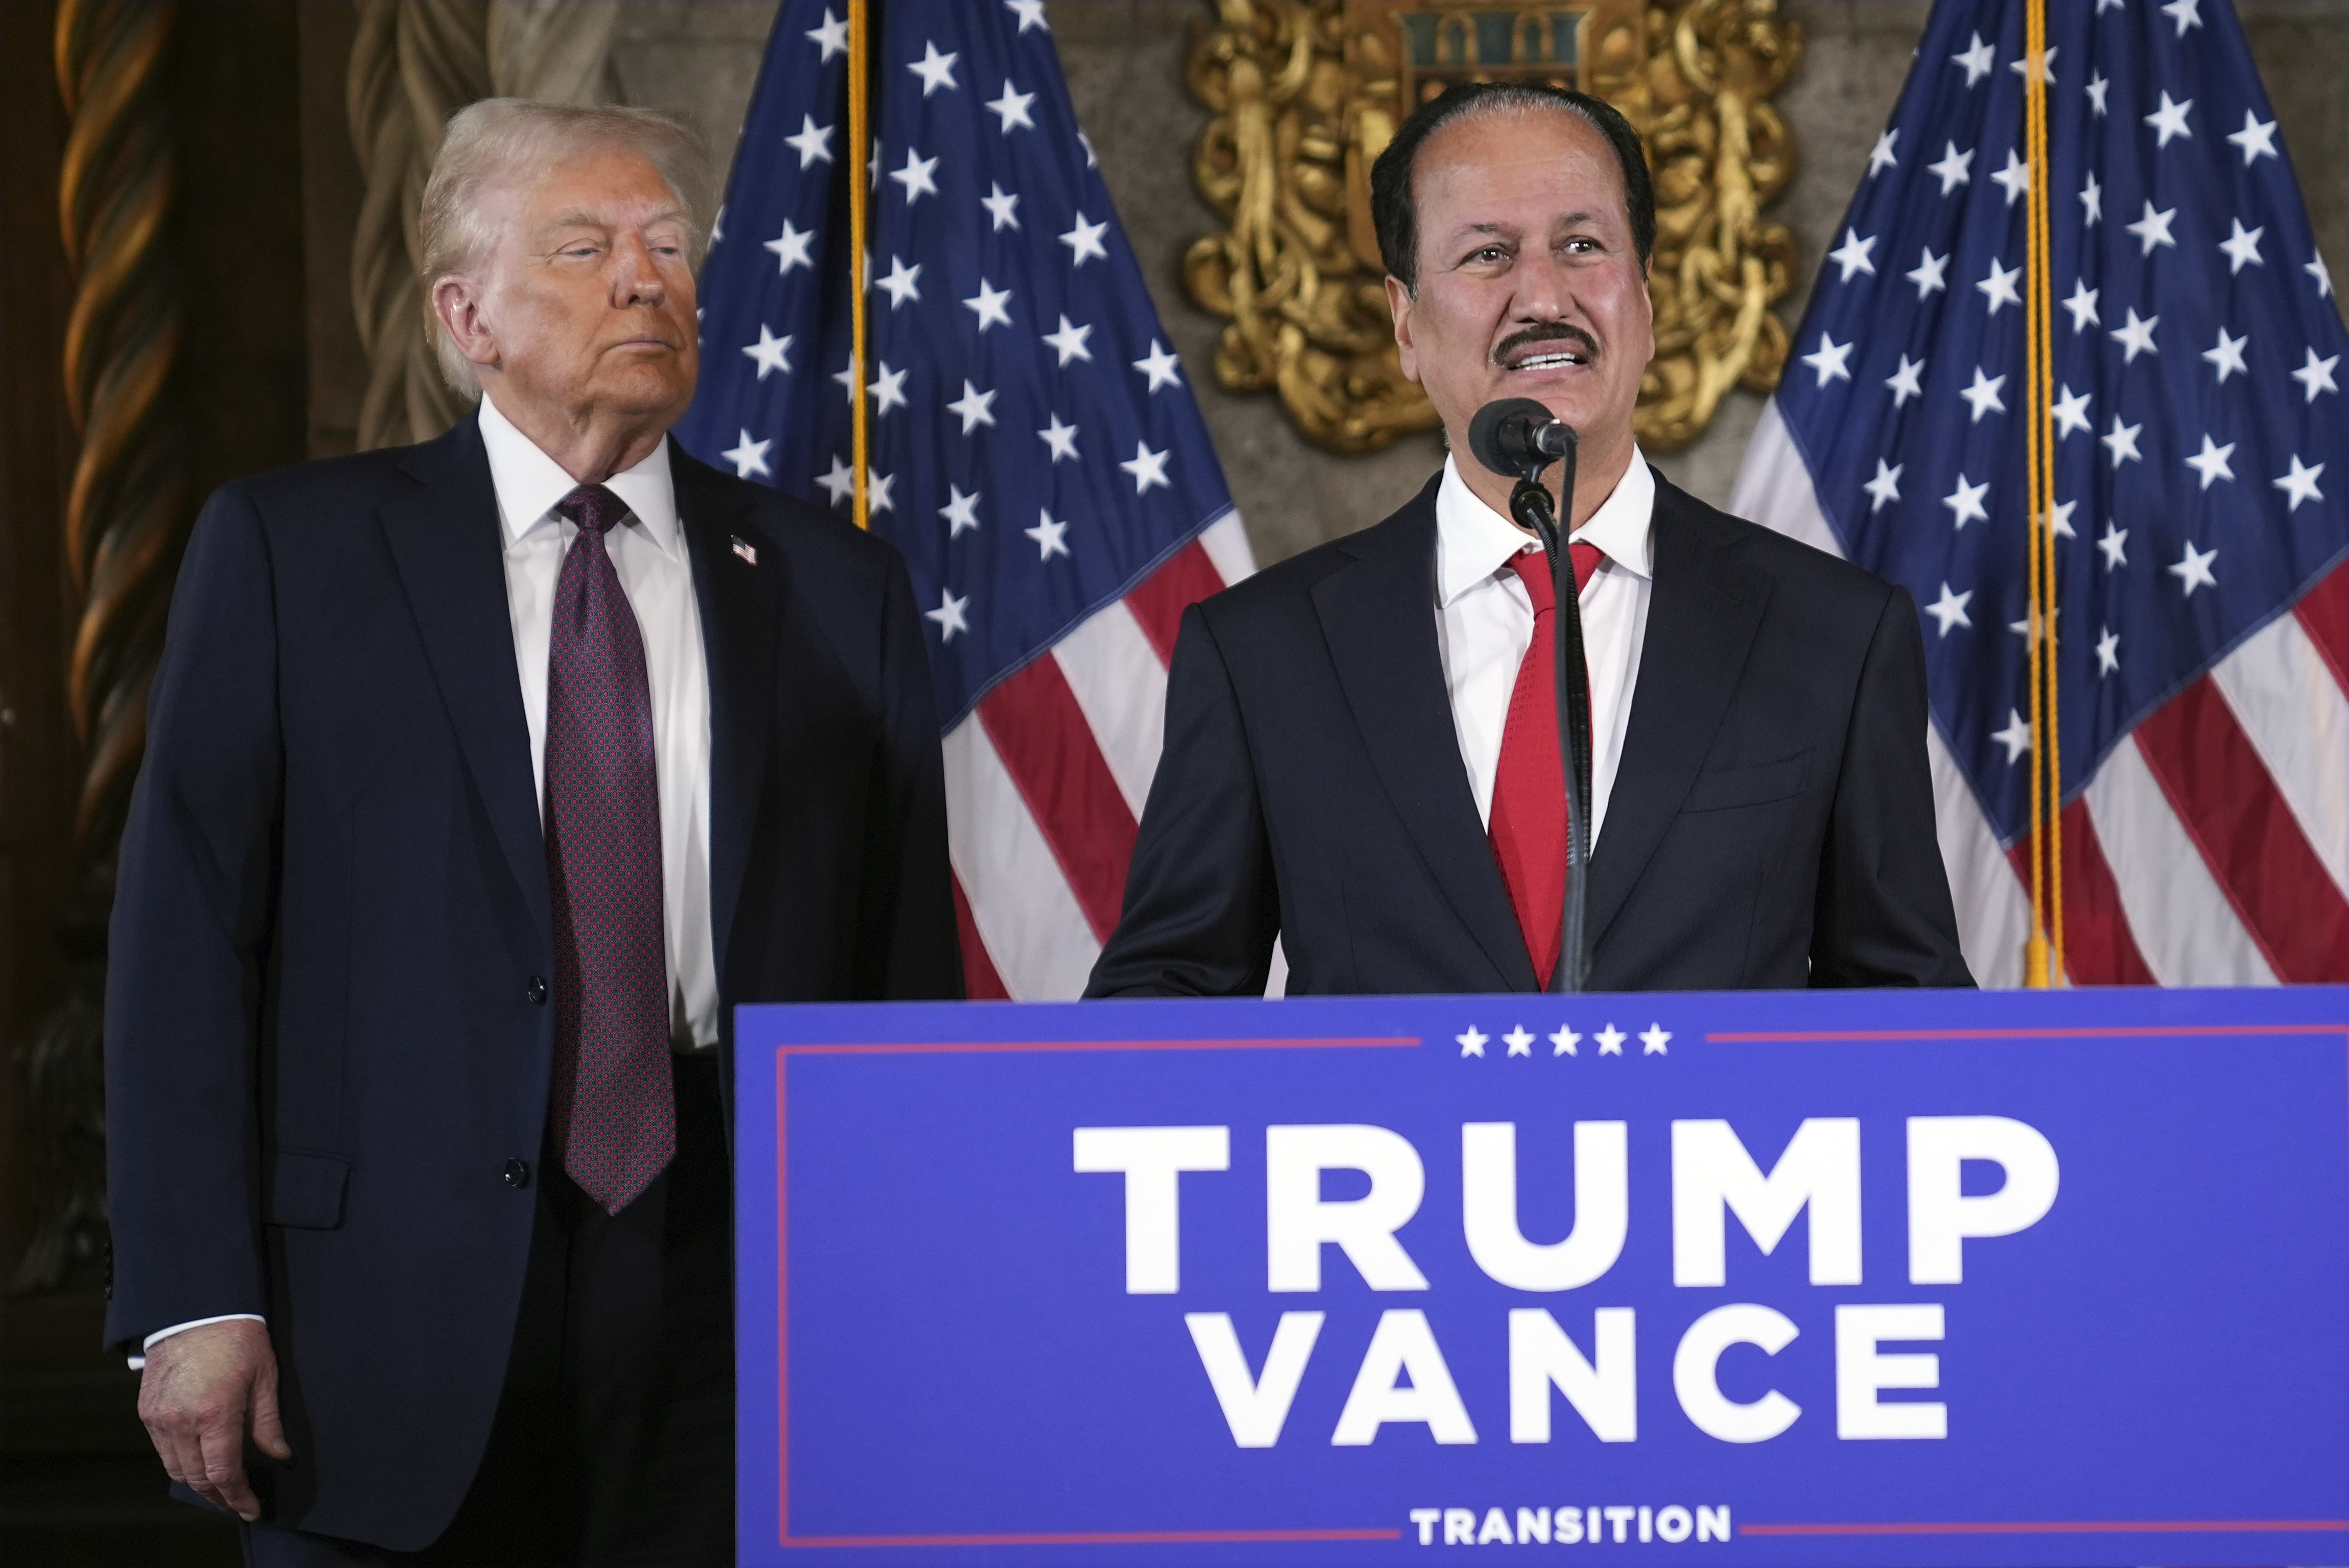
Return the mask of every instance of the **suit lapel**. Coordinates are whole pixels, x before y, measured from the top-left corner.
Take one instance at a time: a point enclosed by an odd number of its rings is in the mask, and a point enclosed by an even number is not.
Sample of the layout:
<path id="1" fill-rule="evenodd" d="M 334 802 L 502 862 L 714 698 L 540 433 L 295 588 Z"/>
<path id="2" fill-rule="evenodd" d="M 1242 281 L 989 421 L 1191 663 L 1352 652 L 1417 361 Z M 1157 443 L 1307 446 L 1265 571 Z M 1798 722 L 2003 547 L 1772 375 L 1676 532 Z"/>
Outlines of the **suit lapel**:
<path id="1" fill-rule="evenodd" d="M 1433 482 L 1400 512 L 1349 547 L 1356 563 L 1327 577 L 1311 593 L 1347 700 L 1383 787 L 1426 865 L 1507 988 L 1535 990 L 1531 962 L 1478 814 L 1460 755 L 1436 638 L 1433 590 L 1436 539 Z"/>
<path id="2" fill-rule="evenodd" d="M 681 451 L 672 439 L 669 449 L 681 527 L 688 544 L 707 659 L 710 701 L 709 864 L 713 955 L 723 993 L 731 927 L 757 820 L 777 697 L 776 664 L 778 606 L 789 601 L 792 576 L 782 551 L 742 519 L 746 502 L 708 469 Z M 734 548 L 740 539 L 750 552 L 748 557 Z"/>
<path id="3" fill-rule="evenodd" d="M 1731 536 L 1690 498 L 1659 477 L 1653 519 L 1653 586 L 1624 750 L 1610 793 L 1604 832 L 1593 857 L 1588 919 L 1593 946 L 1604 937 L 1695 779 L 1732 699 L 1769 594 L 1768 581 L 1741 563 Z"/>

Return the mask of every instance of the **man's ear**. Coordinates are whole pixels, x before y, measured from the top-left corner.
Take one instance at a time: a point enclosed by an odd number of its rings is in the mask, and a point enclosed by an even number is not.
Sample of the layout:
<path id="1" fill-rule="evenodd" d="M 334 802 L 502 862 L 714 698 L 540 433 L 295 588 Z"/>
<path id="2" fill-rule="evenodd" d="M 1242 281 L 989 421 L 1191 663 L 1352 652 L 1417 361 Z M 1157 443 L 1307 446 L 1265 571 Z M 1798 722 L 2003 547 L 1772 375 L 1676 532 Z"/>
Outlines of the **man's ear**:
<path id="1" fill-rule="evenodd" d="M 430 297 L 434 313 L 460 356 L 479 366 L 495 366 L 502 357 L 494 335 L 482 311 L 482 290 L 477 281 L 460 274 L 447 274 L 435 281 Z"/>
<path id="2" fill-rule="evenodd" d="M 1383 281 L 1391 311 L 1402 372 L 1409 381 L 1418 383 L 1415 351 L 1412 337 L 1412 311 L 1415 302 L 1411 289 L 1390 273 Z"/>

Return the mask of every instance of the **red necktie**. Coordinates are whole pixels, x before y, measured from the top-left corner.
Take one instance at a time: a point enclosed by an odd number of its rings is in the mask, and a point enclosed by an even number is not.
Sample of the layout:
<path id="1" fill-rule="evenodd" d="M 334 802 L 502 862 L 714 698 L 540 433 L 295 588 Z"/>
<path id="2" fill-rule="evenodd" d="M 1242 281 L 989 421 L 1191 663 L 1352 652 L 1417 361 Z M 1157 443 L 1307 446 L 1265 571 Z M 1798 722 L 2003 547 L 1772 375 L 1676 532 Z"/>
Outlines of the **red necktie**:
<path id="1" fill-rule="evenodd" d="M 1567 859 L 1564 772 L 1557 718 L 1554 655 L 1555 600 L 1547 556 L 1537 551 L 1518 552 L 1510 562 L 1531 598 L 1535 613 L 1534 633 L 1513 687 L 1497 763 L 1489 816 L 1490 841 L 1539 983 L 1547 985 L 1561 953 Z M 1604 558 L 1597 546 L 1578 542 L 1569 547 L 1578 594 Z"/>
<path id="2" fill-rule="evenodd" d="M 581 485 L 554 508 L 578 526 L 556 583 L 549 657 L 545 746 L 545 822 L 555 936 L 556 1016 L 552 1118 L 566 1172 L 588 1196 L 615 1215 L 640 1193 L 669 1161 L 675 1150 L 660 820 L 648 679 L 639 627 L 607 552 L 605 533 L 628 513 L 625 502 L 603 485 Z"/>

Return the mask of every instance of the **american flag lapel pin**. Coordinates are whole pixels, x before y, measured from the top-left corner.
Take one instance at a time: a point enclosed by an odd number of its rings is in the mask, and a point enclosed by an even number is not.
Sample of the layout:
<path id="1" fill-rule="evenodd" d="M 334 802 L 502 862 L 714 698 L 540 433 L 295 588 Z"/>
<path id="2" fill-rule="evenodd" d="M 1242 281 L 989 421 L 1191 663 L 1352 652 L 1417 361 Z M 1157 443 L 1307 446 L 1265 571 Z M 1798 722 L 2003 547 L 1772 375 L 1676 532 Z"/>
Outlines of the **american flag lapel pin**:
<path id="1" fill-rule="evenodd" d="M 756 549 L 739 536 L 732 536 L 731 544 L 733 552 L 750 565 L 756 566 L 758 562 L 758 554 Z"/>

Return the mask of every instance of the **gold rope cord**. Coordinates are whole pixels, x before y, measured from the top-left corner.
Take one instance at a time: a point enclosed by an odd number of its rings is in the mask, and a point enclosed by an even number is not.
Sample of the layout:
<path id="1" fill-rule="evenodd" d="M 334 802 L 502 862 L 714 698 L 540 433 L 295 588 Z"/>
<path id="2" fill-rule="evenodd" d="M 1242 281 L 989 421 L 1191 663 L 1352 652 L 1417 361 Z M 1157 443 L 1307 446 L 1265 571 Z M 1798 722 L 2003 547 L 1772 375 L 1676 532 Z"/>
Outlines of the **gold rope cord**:
<path id="1" fill-rule="evenodd" d="M 2056 612 L 2058 602 L 2054 550 L 2051 249 L 2049 215 L 2052 167 L 2049 152 L 2045 87 L 2045 0 L 2026 0 L 2024 85 L 2025 134 L 2031 178 L 2026 222 L 2026 496 L 2029 601 L 2026 624 L 2032 716 L 2031 815 L 2033 927 L 2026 954 L 2026 984 L 2039 989 L 2062 984 L 2064 970 L 2062 884 L 2062 801 Z"/>
<path id="2" fill-rule="evenodd" d="M 864 390 L 864 371 L 867 361 L 869 317 L 865 272 L 869 208 L 869 126 L 868 10 L 866 0 L 848 0 L 849 49 L 847 66 L 849 160 L 844 170 L 849 179 L 852 354 L 849 370 L 852 408 L 853 520 L 859 529 L 869 528 L 868 483 L 870 455 L 869 409 Z"/>

